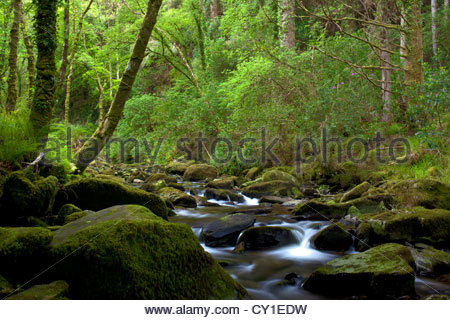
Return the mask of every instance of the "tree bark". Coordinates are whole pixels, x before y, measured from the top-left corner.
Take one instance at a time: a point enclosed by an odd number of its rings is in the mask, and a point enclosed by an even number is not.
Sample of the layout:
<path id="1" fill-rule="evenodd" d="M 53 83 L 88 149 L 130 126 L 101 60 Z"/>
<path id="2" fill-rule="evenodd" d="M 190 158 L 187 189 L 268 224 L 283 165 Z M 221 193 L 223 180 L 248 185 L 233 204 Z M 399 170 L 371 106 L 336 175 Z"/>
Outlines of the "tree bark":
<path id="1" fill-rule="evenodd" d="M 83 172 L 92 161 L 96 158 L 113 134 L 122 116 L 124 107 L 130 93 L 141 64 L 145 56 L 145 52 L 154 26 L 156 23 L 158 12 L 160 8 L 162 0 L 148 0 L 147 11 L 138 34 L 133 50 L 121 79 L 118 90 L 108 112 L 92 136 L 81 148 L 76 155 L 76 165 L 79 172 Z"/>
<path id="2" fill-rule="evenodd" d="M 70 0 L 65 0 L 64 13 L 64 38 L 63 43 L 62 56 L 61 65 L 59 73 L 59 89 L 63 86 L 65 78 L 67 62 L 68 54 L 69 39 L 70 31 L 69 19 L 70 13 L 69 14 L 70 8 Z"/>
<path id="3" fill-rule="evenodd" d="M 412 84 L 414 83 L 419 84 L 423 84 L 423 70 L 422 66 L 423 58 L 422 30 L 421 1 L 415 0 L 412 4 L 409 9 L 409 17 L 408 21 L 409 27 L 408 34 L 407 34 L 409 42 L 409 49 L 407 54 L 407 58 L 405 62 L 405 82 L 408 84 Z"/>
<path id="4" fill-rule="evenodd" d="M 448 0 L 444 0 L 444 20 L 446 24 L 448 20 L 448 11 L 447 13 L 448 7 Z"/>
<path id="5" fill-rule="evenodd" d="M 58 0 L 35 0 L 36 6 L 35 21 L 34 25 L 38 55 L 36 63 L 36 75 L 34 96 L 30 115 L 30 119 L 34 129 L 37 138 L 43 138 L 47 137 L 54 106 L 55 80 L 56 73 L 55 56 L 55 52 L 57 44 L 56 37 L 56 22 L 57 6 Z"/>
<path id="6" fill-rule="evenodd" d="M 294 0 L 282 0 L 280 8 L 281 10 L 280 25 L 281 23 L 280 34 L 280 38 L 281 46 L 286 48 L 291 49 L 295 48 L 295 34 L 294 17 L 295 13 Z"/>
<path id="7" fill-rule="evenodd" d="M 14 110 L 16 105 L 18 95 L 17 86 L 17 61 L 19 37 L 19 32 L 21 17 L 21 0 L 12 0 L 12 4 L 14 15 L 13 21 L 10 32 L 9 55 L 8 61 L 9 67 L 9 71 L 7 83 L 8 85 L 7 91 L 6 110 L 10 112 Z"/>
<path id="8" fill-rule="evenodd" d="M 69 67 L 69 73 L 67 77 L 66 86 L 66 91 L 64 107 L 64 120 L 65 124 L 68 124 L 69 120 L 70 103 L 71 91 L 71 85 L 73 73 L 73 66 L 75 55 L 77 44 L 82 30 L 83 20 L 85 16 L 89 10 L 94 0 L 90 0 L 86 8 L 81 15 L 79 20 L 77 32 L 74 41 L 73 39 L 72 47 L 69 59 L 70 66 Z"/>
<path id="9" fill-rule="evenodd" d="M 211 0 L 210 5 L 210 15 L 211 19 L 217 18 L 222 16 L 223 14 L 222 7 L 220 1 L 221 0 Z"/>
<path id="10" fill-rule="evenodd" d="M 380 63 L 382 68 L 381 71 L 381 84 L 382 94 L 383 110 L 381 118 L 383 122 L 387 123 L 391 122 L 392 118 L 391 105 L 391 71 L 390 66 L 391 58 L 389 41 L 390 39 L 390 30 L 386 28 L 381 27 L 379 37 L 380 35 L 380 39 L 381 47 L 386 50 L 379 50 Z M 389 0 L 380 1 L 379 13 L 380 19 L 382 23 L 389 23 L 390 21 L 388 12 L 389 8 Z"/>
<path id="11" fill-rule="evenodd" d="M 31 102 L 34 85 L 35 71 L 35 60 L 34 56 L 33 45 L 28 34 L 28 32 L 24 15 L 23 8 L 21 8 L 21 29 L 24 42 L 26 48 L 27 56 L 27 60 L 28 82 L 28 93 L 27 106 L 30 106 Z"/>
<path id="12" fill-rule="evenodd" d="M 431 0 L 431 6 L 432 26 L 432 43 L 433 55 L 436 56 L 437 54 L 437 36 L 436 19 L 437 1 L 435 0 Z"/>

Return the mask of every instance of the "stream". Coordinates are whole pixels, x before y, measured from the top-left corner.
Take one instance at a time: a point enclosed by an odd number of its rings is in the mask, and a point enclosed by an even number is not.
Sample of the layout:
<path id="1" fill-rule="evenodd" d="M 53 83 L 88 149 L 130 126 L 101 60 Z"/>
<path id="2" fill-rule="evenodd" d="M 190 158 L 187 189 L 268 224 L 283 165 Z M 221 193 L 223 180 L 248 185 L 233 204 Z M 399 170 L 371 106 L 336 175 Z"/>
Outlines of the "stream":
<path id="1" fill-rule="evenodd" d="M 263 250 L 247 251 L 241 254 L 233 252 L 234 247 L 208 247 L 200 239 L 201 229 L 207 224 L 231 213 L 260 208 L 259 200 L 250 198 L 244 196 L 245 202 L 239 203 L 229 201 L 207 200 L 221 206 L 216 207 L 175 208 L 176 216 L 170 218 L 170 222 L 177 222 L 186 224 L 191 227 L 193 231 L 199 239 L 204 249 L 214 257 L 234 279 L 244 286 L 254 299 L 326 299 L 330 297 L 315 294 L 305 290 L 301 286 L 301 281 L 309 276 L 313 271 L 327 262 L 343 255 L 357 253 L 352 246 L 347 252 L 325 252 L 314 249 L 310 244 L 310 240 L 313 235 L 331 223 L 326 221 L 298 221 L 293 219 L 288 215 L 288 211 L 279 205 L 273 207 L 272 213 L 254 214 L 256 219 L 255 226 L 282 226 L 291 229 L 298 242 L 292 245 Z M 439 282 L 431 279 L 416 277 L 416 291 L 420 296 L 442 292 L 450 292 L 450 284 Z M 177 181 L 186 187 L 186 194 L 204 196 L 204 185 L 200 183 L 193 183 L 181 180 Z M 287 274 L 298 274 L 294 284 L 289 285 L 282 282 Z"/>

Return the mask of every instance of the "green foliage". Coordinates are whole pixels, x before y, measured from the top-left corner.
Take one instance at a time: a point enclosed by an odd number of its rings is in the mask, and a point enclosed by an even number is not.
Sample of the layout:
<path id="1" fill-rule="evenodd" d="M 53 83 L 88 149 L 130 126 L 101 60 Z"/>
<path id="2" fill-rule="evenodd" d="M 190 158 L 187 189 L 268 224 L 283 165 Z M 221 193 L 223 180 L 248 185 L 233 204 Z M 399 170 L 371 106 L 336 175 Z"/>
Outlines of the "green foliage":
<path id="1" fill-rule="evenodd" d="M 38 149 L 38 145 L 35 141 L 32 125 L 29 120 L 29 111 L 25 109 L 20 109 L 12 113 L 8 114 L 4 110 L 0 111 L 0 162 L 8 164 L 12 164 L 15 162 L 23 162 L 32 158 Z"/>

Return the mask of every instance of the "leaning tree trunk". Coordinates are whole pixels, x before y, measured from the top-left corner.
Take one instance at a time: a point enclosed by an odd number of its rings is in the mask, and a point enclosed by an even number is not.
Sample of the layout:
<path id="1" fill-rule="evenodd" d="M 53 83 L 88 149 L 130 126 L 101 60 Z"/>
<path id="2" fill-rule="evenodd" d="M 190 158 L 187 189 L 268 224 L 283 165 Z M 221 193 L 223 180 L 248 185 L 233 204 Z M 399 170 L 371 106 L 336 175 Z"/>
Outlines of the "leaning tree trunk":
<path id="1" fill-rule="evenodd" d="M 57 44 L 56 37 L 56 22 L 57 6 L 58 0 L 35 0 L 36 6 L 35 20 L 34 25 L 38 55 L 36 65 L 36 71 L 35 90 L 31 110 L 30 117 L 35 133 L 38 138 L 45 138 L 47 137 L 54 106 L 55 80 L 56 71 L 55 58 L 55 52 Z"/>
<path id="2" fill-rule="evenodd" d="M 281 26 L 280 31 L 280 38 L 281 46 L 286 48 L 291 49 L 295 48 L 295 34 L 294 17 L 295 13 L 294 0 L 282 0 L 280 5 L 281 13 L 280 22 Z"/>
<path id="3" fill-rule="evenodd" d="M 116 94 L 108 112 L 92 136 L 81 148 L 76 155 L 76 165 L 79 172 L 83 172 L 89 164 L 96 158 L 113 134 L 122 116 L 124 107 L 129 95 L 143 59 L 144 60 L 146 48 L 154 26 L 156 23 L 158 13 L 162 0 L 149 0 L 146 14 L 143 21 L 126 68 L 123 74 Z"/>
<path id="4" fill-rule="evenodd" d="M 8 86 L 7 90 L 6 111 L 14 111 L 16 103 L 18 94 L 17 87 L 17 60 L 19 36 L 19 32 L 21 17 L 21 0 L 12 0 L 12 4 L 14 15 L 13 23 L 12 24 L 10 33 L 9 54 L 8 62 L 9 66 L 9 73 L 7 82 Z"/>

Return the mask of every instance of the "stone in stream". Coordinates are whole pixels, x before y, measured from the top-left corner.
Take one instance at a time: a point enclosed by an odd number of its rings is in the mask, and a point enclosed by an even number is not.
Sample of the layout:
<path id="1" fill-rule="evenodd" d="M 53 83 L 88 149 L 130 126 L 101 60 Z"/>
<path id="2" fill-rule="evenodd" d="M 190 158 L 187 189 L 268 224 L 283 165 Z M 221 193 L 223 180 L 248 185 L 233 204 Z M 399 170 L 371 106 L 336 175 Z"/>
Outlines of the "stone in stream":
<path id="1" fill-rule="evenodd" d="M 228 177 L 221 177 L 213 180 L 207 183 L 206 187 L 208 188 L 223 189 L 233 189 L 237 184 L 237 179 L 239 179 L 235 176 L 232 176 Z"/>
<path id="2" fill-rule="evenodd" d="M 63 300 L 67 299 L 69 286 L 65 281 L 59 280 L 53 282 L 49 284 L 43 284 L 35 285 L 25 290 L 13 295 L 9 296 L 6 300 Z"/>
<path id="3" fill-rule="evenodd" d="M 261 167 L 253 167 L 249 169 L 245 176 L 245 178 L 250 179 L 248 180 L 253 180 L 257 178 L 257 176 L 261 173 L 262 169 Z"/>
<path id="4" fill-rule="evenodd" d="M 370 298 L 398 298 L 406 295 L 411 296 L 415 296 L 415 289 L 414 285 L 415 279 L 414 268 L 414 260 L 409 249 L 401 244 L 388 243 L 371 249 L 362 253 L 349 255 L 332 260 L 312 273 L 303 284 L 303 289 L 313 292 L 331 296 L 347 297 L 352 296 L 366 296 Z"/>
<path id="5" fill-rule="evenodd" d="M 415 260 L 416 265 L 416 269 L 419 274 L 423 276 L 434 277 L 442 274 L 446 274 L 450 273 L 450 254 L 444 251 L 438 250 L 430 246 L 420 244 L 416 246 L 422 249 L 416 248 L 411 248 L 411 251 Z"/>
<path id="6" fill-rule="evenodd" d="M 107 180 L 92 178 L 81 178 L 67 184 L 61 189 L 57 193 L 55 201 L 54 210 L 58 211 L 65 203 L 71 203 L 84 210 L 88 209 L 96 211 L 116 205 L 133 204 L 142 205 L 148 208 L 155 214 L 167 220 L 167 207 L 164 201 L 158 196 L 152 193 L 119 183 L 111 180 Z"/>
<path id="7" fill-rule="evenodd" d="M 184 173 L 183 177 L 185 180 L 192 181 L 201 181 L 209 179 L 211 180 L 216 178 L 218 176 L 218 172 L 216 168 L 210 165 L 206 164 L 194 164 L 190 166 L 189 166 Z"/>
<path id="8" fill-rule="evenodd" d="M 259 199 L 260 204 L 261 203 L 265 203 L 278 204 L 283 204 L 285 203 L 294 200 L 291 198 L 285 198 L 273 196 L 264 196 Z"/>
<path id="9" fill-rule="evenodd" d="M 311 242 L 316 249 L 320 250 L 341 251 L 345 251 L 349 249 L 353 242 L 353 239 L 350 233 L 346 230 L 345 226 L 340 223 L 335 223 L 325 228 L 317 233 L 311 238 Z"/>
<path id="10" fill-rule="evenodd" d="M 197 204 L 196 200 L 193 196 L 189 195 L 186 193 L 177 189 L 169 187 L 168 187 L 160 189 L 159 191 L 159 195 L 165 200 L 166 200 L 170 201 L 173 205 L 178 206 L 190 208 L 196 208 Z"/>
<path id="11" fill-rule="evenodd" d="M 301 195 L 301 194 L 297 187 L 294 185 L 292 183 L 280 180 L 273 180 L 275 181 L 259 182 L 255 183 L 243 188 L 242 193 L 248 197 L 257 198 L 264 196 L 271 196 L 269 195 L 288 197 L 292 196 L 296 197 Z"/>
<path id="12" fill-rule="evenodd" d="M 70 287 L 70 298 L 77 299 L 227 299 L 247 297 L 247 292 L 225 272 L 211 256 L 204 250 L 190 227 L 180 223 L 170 223 L 159 217 L 143 206 L 123 205 L 105 209 L 88 215 L 62 227 L 54 233 L 54 237 L 50 245 L 52 259 L 57 262 L 66 257 L 49 272 L 54 279 L 65 279 Z"/>
<path id="13" fill-rule="evenodd" d="M 167 173 L 172 174 L 183 175 L 188 167 L 194 163 L 194 161 L 185 161 L 187 162 L 179 161 L 171 161 L 166 167 L 166 169 Z"/>
<path id="14" fill-rule="evenodd" d="M 244 202 L 244 198 L 243 196 L 233 192 L 229 190 L 222 189 L 218 189 L 208 188 L 205 191 L 205 197 L 208 199 L 213 199 L 227 201 L 231 201 L 240 202 L 240 203 Z"/>
<path id="15" fill-rule="evenodd" d="M 450 248 L 450 211 L 442 209 L 426 209 L 422 207 L 415 207 L 408 209 L 399 209 L 388 211 L 378 214 L 368 216 L 358 227 L 356 231 L 356 237 L 361 240 L 357 245 L 357 250 L 363 250 L 366 245 L 374 245 L 388 242 L 407 243 L 422 243 L 429 244 L 438 248 Z"/>
<path id="16" fill-rule="evenodd" d="M 230 245 L 235 245 L 237 240 L 239 236 L 242 231 L 253 226 L 256 220 L 252 215 L 239 213 L 225 216 L 218 220 L 212 222 L 206 225 L 202 230 L 201 234 L 201 238 L 207 246 L 214 247 Z"/>
<path id="17" fill-rule="evenodd" d="M 253 227 L 248 229 L 243 232 L 238 241 L 239 242 L 235 250 L 237 252 L 262 249 L 273 247 L 277 247 L 287 245 L 294 244 L 299 242 L 298 238 L 295 237 L 291 229 L 283 227 L 273 226 L 264 226 L 262 227 Z"/>
<path id="18" fill-rule="evenodd" d="M 0 276 L 0 299 L 2 299 L 12 293 L 14 290 L 13 286 L 1 275 Z"/>

